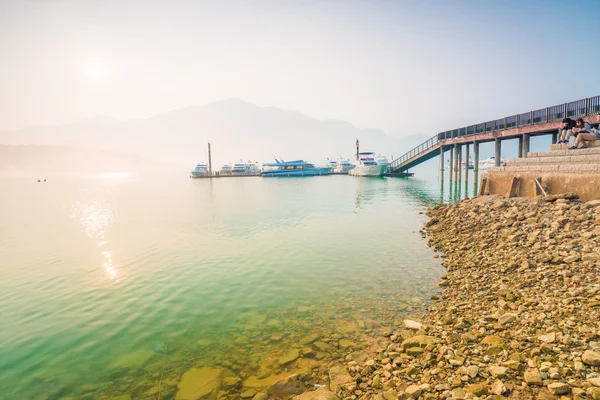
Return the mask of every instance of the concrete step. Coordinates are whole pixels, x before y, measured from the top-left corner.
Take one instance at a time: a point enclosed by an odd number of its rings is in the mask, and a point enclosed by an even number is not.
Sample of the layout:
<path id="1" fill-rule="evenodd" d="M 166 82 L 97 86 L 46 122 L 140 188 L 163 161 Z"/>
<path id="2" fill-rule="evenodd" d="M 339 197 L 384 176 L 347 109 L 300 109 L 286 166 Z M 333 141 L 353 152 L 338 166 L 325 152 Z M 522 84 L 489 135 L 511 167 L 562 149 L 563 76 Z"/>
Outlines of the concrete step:
<path id="1" fill-rule="evenodd" d="M 553 150 L 566 150 L 570 147 L 573 146 L 574 142 L 572 140 L 570 143 L 566 144 L 551 144 L 550 148 L 551 152 Z M 598 141 L 593 142 L 591 145 L 590 149 L 593 148 L 600 148 L 600 141 L 596 140 Z"/>
<path id="2" fill-rule="evenodd" d="M 506 159 L 504 164 L 505 166 L 520 165 L 545 164 L 553 164 L 557 165 L 562 164 L 592 164 L 596 163 L 600 164 L 600 152 L 590 153 L 585 153 L 586 148 L 581 150 L 567 150 L 557 154 L 553 153 L 549 155 L 534 157 L 536 156 L 529 156 L 526 158 Z"/>
<path id="3" fill-rule="evenodd" d="M 579 155 L 588 154 L 600 154 L 600 147 L 593 147 L 585 149 L 580 149 L 568 150 L 568 146 L 563 149 L 557 149 L 546 152 L 527 152 L 528 159 L 530 157 L 545 157 L 566 156 L 570 156 L 575 154 Z M 558 146 L 563 146 L 562 144 Z"/>
<path id="4" fill-rule="evenodd" d="M 487 169 L 488 173 L 503 172 L 508 172 L 512 173 L 521 172 L 557 173 L 588 174 L 600 174 L 600 164 L 569 164 L 561 164 L 557 165 L 553 164 L 540 164 L 530 165 L 526 164 L 518 165 L 510 165 L 499 167 L 491 167 Z"/>

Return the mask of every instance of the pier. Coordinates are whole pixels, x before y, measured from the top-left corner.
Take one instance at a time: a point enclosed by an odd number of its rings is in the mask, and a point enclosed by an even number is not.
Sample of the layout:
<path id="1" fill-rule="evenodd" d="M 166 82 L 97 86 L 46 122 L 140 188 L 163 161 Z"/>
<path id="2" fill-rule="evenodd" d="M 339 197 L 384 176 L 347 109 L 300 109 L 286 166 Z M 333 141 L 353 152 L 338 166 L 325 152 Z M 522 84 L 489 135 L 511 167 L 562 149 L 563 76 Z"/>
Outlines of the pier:
<path id="1" fill-rule="evenodd" d="M 474 169 L 474 184 L 478 185 L 479 163 L 479 144 L 493 141 L 495 145 L 495 163 L 499 168 L 502 154 L 502 142 L 506 140 L 518 140 L 518 158 L 526 158 L 529 152 L 531 136 L 551 135 L 553 145 L 557 142 L 558 131 L 562 124 L 561 119 L 568 117 L 573 119 L 581 118 L 590 123 L 600 123 L 600 95 L 584 99 L 513 115 L 499 119 L 480 123 L 439 133 L 390 163 L 388 173 L 403 173 L 416 166 L 437 156 L 440 156 L 440 172 L 442 179 L 444 174 L 444 161 L 445 153 L 449 151 L 452 168 L 449 172 L 449 180 L 458 183 L 462 181 L 461 172 L 463 148 L 466 162 L 464 181 L 468 180 L 468 166 L 470 146 L 472 145 Z"/>

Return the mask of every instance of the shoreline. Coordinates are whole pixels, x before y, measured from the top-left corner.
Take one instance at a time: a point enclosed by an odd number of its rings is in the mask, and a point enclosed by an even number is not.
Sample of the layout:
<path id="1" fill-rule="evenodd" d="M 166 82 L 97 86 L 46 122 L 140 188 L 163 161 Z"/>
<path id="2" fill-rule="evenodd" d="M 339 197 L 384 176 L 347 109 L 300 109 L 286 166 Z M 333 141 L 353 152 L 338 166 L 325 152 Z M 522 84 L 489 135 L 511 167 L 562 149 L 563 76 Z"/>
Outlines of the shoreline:
<path id="1" fill-rule="evenodd" d="M 531 199 L 488 196 L 464 200 L 454 205 L 440 205 L 428 210 L 429 221 L 424 231 L 429 239 L 429 245 L 441 253 L 447 272 L 439 284 L 443 289 L 442 298 L 430 307 L 423 320 L 424 328 L 401 343 L 406 352 L 415 347 L 421 350 L 407 363 L 418 370 L 412 371 L 424 398 L 480 398 L 551 399 L 555 398 L 600 399 L 600 257 L 597 240 L 600 230 L 600 201 L 580 202 L 574 194 Z M 409 398 L 417 397 L 406 391 Z"/>
<path id="2" fill-rule="evenodd" d="M 443 295 L 430 306 L 420 322 L 406 320 L 385 335 L 386 339 L 373 359 L 361 362 L 351 361 L 346 364 L 350 382 L 340 386 L 330 372 L 330 388 L 339 398 L 384 400 L 401 399 L 591 399 L 600 400 L 600 255 L 597 242 L 600 238 L 600 201 L 580 202 L 576 195 L 551 195 L 534 199 L 487 196 L 468 199 L 452 205 L 441 204 L 426 211 L 430 218 L 421 233 L 442 259 L 447 272 L 440 281 Z M 299 399 L 322 398 L 308 395 Z"/>

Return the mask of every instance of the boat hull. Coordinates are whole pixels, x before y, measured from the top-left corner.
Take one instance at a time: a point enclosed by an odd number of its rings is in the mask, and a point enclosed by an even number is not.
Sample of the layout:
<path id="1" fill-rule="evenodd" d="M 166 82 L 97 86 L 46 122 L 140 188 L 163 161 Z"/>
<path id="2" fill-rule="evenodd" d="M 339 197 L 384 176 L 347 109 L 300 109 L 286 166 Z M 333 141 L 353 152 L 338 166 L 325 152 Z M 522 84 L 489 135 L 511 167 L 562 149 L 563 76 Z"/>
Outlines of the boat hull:
<path id="1" fill-rule="evenodd" d="M 261 173 L 261 177 L 302 177 L 315 176 L 330 175 L 330 168 L 313 168 L 315 169 L 301 170 L 286 170 L 266 171 Z"/>
<path id="2" fill-rule="evenodd" d="M 208 173 L 206 172 L 191 171 L 191 173 L 190 173 L 192 178 L 200 178 L 208 176 Z"/>
<path id="3" fill-rule="evenodd" d="M 347 173 L 352 176 L 365 177 L 381 177 L 384 173 L 387 168 L 387 165 L 358 165 Z"/>

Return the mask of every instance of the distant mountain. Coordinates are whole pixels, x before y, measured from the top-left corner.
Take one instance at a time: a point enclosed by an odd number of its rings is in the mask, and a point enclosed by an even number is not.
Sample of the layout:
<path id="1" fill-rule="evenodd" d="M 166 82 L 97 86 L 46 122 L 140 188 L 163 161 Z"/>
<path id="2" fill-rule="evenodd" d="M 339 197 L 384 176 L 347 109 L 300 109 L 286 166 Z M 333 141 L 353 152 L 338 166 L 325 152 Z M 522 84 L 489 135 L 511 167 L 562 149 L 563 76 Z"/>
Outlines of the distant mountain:
<path id="1" fill-rule="evenodd" d="M 139 172 L 163 170 L 165 166 L 148 160 L 137 155 L 106 150 L 85 150 L 68 146 L 36 145 L 0 145 L 0 172 L 38 173 L 42 174 L 72 172 L 82 173 L 99 172 Z"/>
<path id="2" fill-rule="evenodd" d="M 231 99 L 199 106 L 192 106 L 140 120 L 121 121 L 104 117 L 99 117 L 67 125 L 47 127 L 38 127 L 17 131 L 0 133 L 0 143 L 11 144 L 64 145 L 132 153 L 165 163 L 174 163 L 182 167 L 191 168 L 196 162 L 207 159 L 207 142 L 212 142 L 213 168 L 218 168 L 223 163 L 240 159 L 267 162 L 271 161 L 274 155 L 289 160 L 303 158 L 316 163 L 324 162 L 328 158 L 351 157 L 355 151 L 355 140 L 360 139 L 361 150 L 378 152 L 387 156 L 393 155 L 397 157 L 414 146 L 403 139 L 386 135 L 383 131 L 376 129 L 360 129 L 345 121 L 314 119 L 298 112 L 271 107 L 260 107 L 238 99 Z"/>

